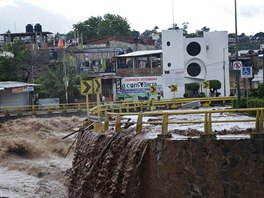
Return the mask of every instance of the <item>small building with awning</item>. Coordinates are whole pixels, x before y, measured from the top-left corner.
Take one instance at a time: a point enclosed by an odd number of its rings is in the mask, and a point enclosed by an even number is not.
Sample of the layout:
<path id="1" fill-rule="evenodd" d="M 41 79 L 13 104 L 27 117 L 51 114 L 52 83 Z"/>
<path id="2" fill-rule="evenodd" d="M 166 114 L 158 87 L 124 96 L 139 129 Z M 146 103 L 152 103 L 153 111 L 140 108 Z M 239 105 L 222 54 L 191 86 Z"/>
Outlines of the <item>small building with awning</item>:
<path id="1" fill-rule="evenodd" d="M 37 86 L 38 86 L 38 84 L 34 84 L 21 82 L 9 81 L 0 81 L 0 107 L 7 106 L 16 106 L 31 105 L 34 92 L 34 87 Z"/>

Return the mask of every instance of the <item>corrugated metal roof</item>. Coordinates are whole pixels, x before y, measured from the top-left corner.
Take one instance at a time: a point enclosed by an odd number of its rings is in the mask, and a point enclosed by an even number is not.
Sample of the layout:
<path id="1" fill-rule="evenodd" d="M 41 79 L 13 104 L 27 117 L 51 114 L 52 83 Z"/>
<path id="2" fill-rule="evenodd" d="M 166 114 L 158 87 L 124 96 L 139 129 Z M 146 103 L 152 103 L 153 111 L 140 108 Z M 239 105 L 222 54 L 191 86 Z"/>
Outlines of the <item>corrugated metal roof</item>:
<path id="1" fill-rule="evenodd" d="M 39 84 L 34 84 L 21 82 L 11 81 L 0 81 L 0 90 L 3 90 L 9 88 L 21 87 L 28 86 L 39 86 Z"/>
<path id="2" fill-rule="evenodd" d="M 145 50 L 141 51 L 137 51 L 129 53 L 116 56 L 117 57 L 130 57 L 145 56 L 157 54 L 161 54 L 162 52 L 162 50 Z"/>

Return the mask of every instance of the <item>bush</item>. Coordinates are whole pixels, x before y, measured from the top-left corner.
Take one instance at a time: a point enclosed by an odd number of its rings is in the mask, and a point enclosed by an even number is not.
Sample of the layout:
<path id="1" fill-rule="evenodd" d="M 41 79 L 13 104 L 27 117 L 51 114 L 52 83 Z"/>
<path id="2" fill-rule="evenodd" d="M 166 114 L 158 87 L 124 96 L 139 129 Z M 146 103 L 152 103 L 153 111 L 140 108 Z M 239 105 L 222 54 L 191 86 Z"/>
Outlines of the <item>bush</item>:
<path id="1" fill-rule="evenodd" d="M 209 80 L 208 83 L 209 81 L 209 85 L 210 89 L 221 89 L 221 82 L 218 80 Z"/>
<path id="2" fill-rule="evenodd" d="M 200 86 L 200 84 L 198 83 L 190 83 L 186 85 L 186 88 L 189 90 L 194 91 L 199 90 Z"/>
<path id="3" fill-rule="evenodd" d="M 257 94 L 258 98 L 264 98 L 264 85 L 263 84 L 259 86 L 257 90 Z"/>
<path id="4" fill-rule="evenodd" d="M 199 97 L 206 97 L 205 93 L 203 92 L 202 91 L 199 95 Z"/>
<path id="5" fill-rule="evenodd" d="M 184 93 L 183 96 L 184 98 L 188 98 L 188 94 L 186 93 Z"/>

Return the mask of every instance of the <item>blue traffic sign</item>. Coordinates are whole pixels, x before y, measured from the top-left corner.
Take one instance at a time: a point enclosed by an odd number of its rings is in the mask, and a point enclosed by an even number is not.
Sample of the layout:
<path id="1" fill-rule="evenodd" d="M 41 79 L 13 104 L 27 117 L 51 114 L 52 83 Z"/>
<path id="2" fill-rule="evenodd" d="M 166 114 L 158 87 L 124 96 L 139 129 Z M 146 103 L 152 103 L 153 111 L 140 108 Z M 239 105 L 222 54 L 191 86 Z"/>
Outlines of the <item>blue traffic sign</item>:
<path id="1" fill-rule="evenodd" d="M 242 67 L 241 72 L 241 78 L 252 78 L 252 67 L 250 66 L 245 66 L 247 67 Z"/>

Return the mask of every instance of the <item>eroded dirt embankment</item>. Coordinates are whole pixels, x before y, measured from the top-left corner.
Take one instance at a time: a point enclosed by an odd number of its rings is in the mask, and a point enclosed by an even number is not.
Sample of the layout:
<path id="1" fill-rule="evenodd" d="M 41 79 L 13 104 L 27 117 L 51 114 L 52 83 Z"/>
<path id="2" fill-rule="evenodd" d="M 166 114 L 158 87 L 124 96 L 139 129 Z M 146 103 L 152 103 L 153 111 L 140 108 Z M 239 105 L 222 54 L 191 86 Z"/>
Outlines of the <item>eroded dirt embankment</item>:
<path id="1" fill-rule="evenodd" d="M 77 144 L 69 186 L 69 197 L 89 197 L 93 198 L 118 197 L 166 198 L 185 197 L 264 197 L 264 143 L 263 139 L 218 140 L 194 138 L 183 140 L 161 139 L 163 138 L 148 139 L 143 135 L 134 135 L 130 132 L 124 130 L 120 135 L 110 134 L 105 135 L 88 132 L 83 133 Z"/>

